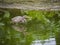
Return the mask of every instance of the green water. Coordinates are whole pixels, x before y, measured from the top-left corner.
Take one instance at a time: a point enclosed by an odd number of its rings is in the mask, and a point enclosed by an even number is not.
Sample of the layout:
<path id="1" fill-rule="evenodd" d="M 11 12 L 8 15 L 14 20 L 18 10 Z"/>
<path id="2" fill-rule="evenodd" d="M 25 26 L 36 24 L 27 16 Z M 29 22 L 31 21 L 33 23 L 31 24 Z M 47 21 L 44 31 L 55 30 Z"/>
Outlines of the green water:
<path id="1" fill-rule="evenodd" d="M 60 11 L 51 11 L 47 10 L 49 11 L 39 10 L 26 10 L 12 9 L 0 9 L 0 45 L 31 45 L 31 43 L 35 40 L 42 40 L 51 39 L 49 38 L 54 37 L 56 41 L 56 45 L 60 45 L 59 42 L 60 44 L 60 35 L 59 37 L 60 33 L 59 30 L 60 32 Z M 23 23 L 17 22 L 19 23 L 14 23 L 10 20 L 13 20 L 11 19 L 17 16 L 21 16 L 21 17 L 25 16 L 25 15 L 29 17 L 31 17 L 26 19 L 27 22 Z"/>

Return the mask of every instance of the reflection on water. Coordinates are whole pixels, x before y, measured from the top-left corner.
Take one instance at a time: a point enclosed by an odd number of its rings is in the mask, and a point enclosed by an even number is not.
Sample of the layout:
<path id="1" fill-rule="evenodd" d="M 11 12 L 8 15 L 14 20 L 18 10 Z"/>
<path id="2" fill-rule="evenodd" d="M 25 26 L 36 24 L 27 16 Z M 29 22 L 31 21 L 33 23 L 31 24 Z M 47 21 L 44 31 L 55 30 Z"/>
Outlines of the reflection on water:
<path id="1" fill-rule="evenodd" d="M 33 41 L 33 44 L 31 45 L 56 45 L 56 43 L 55 38 L 49 38 L 51 39 L 44 40 L 42 44 L 41 41 L 42 40 L 37 40 Z"/>

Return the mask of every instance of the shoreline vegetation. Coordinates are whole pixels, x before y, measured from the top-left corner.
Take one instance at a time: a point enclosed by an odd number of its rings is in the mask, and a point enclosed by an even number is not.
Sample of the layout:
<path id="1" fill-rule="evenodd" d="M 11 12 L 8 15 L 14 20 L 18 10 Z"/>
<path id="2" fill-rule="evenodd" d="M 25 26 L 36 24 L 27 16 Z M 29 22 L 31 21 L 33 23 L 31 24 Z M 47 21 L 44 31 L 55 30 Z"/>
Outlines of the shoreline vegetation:
<path id="1" fill-rule="evenodd" d="M 0 3 L 0 8 L 4 8 L 13 9 L 17 9 L 30 10 L 60 10 L 60 5 L 51 4 L 53 5 L 49 4 L 37 4 L 31 3 L 27 4 L 23 3 L 24 4 L 20 4 L 14 3 L 16 4 L 12 3 L 11 4 L 9 3 L 10 4 L 6 3 Z"/>

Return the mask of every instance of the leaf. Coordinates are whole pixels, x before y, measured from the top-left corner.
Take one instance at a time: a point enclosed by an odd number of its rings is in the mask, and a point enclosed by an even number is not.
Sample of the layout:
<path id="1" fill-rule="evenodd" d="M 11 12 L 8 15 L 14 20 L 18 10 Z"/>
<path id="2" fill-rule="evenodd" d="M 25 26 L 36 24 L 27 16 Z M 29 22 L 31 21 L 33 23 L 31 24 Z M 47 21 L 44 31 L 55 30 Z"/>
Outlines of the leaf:
<path id="1" fill-rule="evenodd" d="M 46 17 L 50 18 L 54 16 L 55 15 L 55 11 L 49 11 L 47 12 L 46 13 Z"/>
<path id="2" fill-rule="evenodd" d="M 10 13 L 7 11 L 5 11 L 4 18 L 9 18 L 10 17 Z"/>
<path id="3" fill-rule="evenodd" d="M 34 11 L 29 11 L 25 12 L 28 13 L 26 14 L 32 17 L 33 19 L 36 18 L 38 19 L 36 20 L 39 20 L 44 23 L 45 22 L 46 23 L 50 23 L 49 19 L 46 18 L 44 14 L 47 12 L 42 11 L 38 11 L 32 10 Z"/>
<path id="4" fill-rule="evenodd" d="M 5 24 L 4 23 L 0 23 L 0 26 L 4 26 Z"/>

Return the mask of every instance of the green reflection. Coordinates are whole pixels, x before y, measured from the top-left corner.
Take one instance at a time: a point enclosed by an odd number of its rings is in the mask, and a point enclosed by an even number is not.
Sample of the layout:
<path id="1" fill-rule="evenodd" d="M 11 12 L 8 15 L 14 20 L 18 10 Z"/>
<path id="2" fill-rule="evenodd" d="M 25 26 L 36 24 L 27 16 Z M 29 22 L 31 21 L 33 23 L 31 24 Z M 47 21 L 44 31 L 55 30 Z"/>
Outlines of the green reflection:
<path id="1" fill-rule="evenodd" d="M 56 39 L 56 45 L 59 45 L 60 40 L 59 42 L 60 36 L 59 38 L 60 32 L 59 33 L 60 30 L 60 11 L 39 11 L 41 10 L 36 11 L 36 10 L 27 11 L 21 10 L 23 11 L 15 9 L 14 10 L 13 12 L 12 9 L 7 9 L 3 10 L 4 9 L 0 10 L 0 44 L 3 45 L 31 45 L 32 41 L 37 40 L 45 40 L 50 38 L 53 37 Z M 17 16 L 19 16 L 23 17 L 25 15 L 32 18 L 31 19 L 31 20 L 28 18 L 25 19 L 24 17 L 23 21 L 24 19 L 28 22 L 23 23 L 17 22 L 19 23 L 14 23 L 10 20 L 13 20 L 11 19 Z"/>

